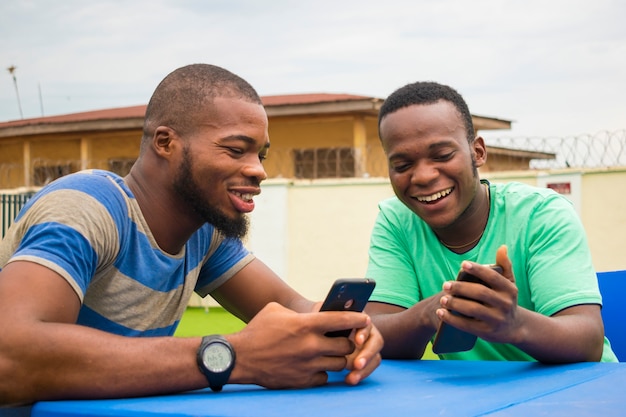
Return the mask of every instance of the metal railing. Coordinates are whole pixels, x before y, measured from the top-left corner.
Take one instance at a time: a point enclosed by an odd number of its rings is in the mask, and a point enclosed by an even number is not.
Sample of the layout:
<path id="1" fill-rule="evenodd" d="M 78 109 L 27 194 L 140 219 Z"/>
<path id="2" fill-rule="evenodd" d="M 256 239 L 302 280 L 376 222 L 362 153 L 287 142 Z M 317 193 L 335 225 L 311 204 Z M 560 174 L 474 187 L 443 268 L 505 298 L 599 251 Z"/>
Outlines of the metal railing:
<path id="1" fill-rule="evenodd" d="M 0 207 L 1 229 L 2 234 L 1 237 L 4 237 L 10 226 L 21 209 L 35 192 L 25 192 L 27 193 L 15 194 L 0 194 Z"/>

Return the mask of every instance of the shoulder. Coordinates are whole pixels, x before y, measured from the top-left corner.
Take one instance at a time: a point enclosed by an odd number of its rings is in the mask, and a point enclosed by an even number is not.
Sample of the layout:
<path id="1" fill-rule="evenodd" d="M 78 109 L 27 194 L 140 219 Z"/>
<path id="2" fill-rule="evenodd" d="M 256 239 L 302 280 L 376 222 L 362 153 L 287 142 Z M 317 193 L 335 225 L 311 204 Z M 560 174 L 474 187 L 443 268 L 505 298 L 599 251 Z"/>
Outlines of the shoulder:
<path id="1" fill-rule="evenodd" d="M 111 172 L 102 170 L 84 170 L 62 177 L 51 183 L 42 189 L 42 194 L 60 190 L 75 190 L 91 194 L 97 197 L 115 190 L 123 193 L 130 194 L 129 190 L 120 176 Z"/>
<path id="2" fill-rule="evenodd" d="M 390 197 L 390 198 L 383 200 L 378 203 L 379 209 L 381 212 L 390 214 L 392 213 L 396 216 L 410 216 L 414 213 L 403 203 L 396 197 Z"/>
<path id="3" fill-rule="evenodd" d="M 29 217 L 28 223 L 54 222 L 58 221 L 71 224 L 76 222 L 93 223 L 97 218 L 108 217 L 113 217 L 120 221 L 128 216 L 128 203 L 129 192 L 120 176 L 109 172 L 100 170 L 89 170 L 75 173 L 62 177 L 47 185 L 34 195 L 27 203 L 16 219 L 16 223 L 24 217 Z"/>
<path id="4" fill-rule="evenodd" d="M 105 205 L 118 197 L 131 196 L 130 191 L 121 177 L 114 173 L 102 170 L 85 170 L 61 177 L 43 188 L 33 197 L 40 198 L 53 194 L 63 192 L 71 195 L 75 192 L 83 195 L 87 194 Z"/>
<path id="5" fill-rule="evenodd" d="M 571 206 L 571 202 L 563 196 L 548 188 L 539 187 L 517 182 L 511 182 L 500 184 L 498 183 L 490 185 L 493 197 L 498 201 L 506 203 L 507 205 L 532 206 L 551 205 L 553 204 Z"/>

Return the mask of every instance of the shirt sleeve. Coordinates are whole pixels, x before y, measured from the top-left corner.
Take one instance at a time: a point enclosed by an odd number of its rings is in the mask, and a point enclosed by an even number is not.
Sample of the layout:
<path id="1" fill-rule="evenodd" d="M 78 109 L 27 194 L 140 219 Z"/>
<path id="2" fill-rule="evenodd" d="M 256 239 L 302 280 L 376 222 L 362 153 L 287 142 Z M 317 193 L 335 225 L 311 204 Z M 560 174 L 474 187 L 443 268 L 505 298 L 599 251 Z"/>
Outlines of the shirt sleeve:
<path id="1" fill-rule="evenodd" d="M 375 280 L 377 284 L 370 300 L 396 305 L 406 308 L 410 307 L 421 299 L 420 290 L 416 279 L 415 262 L 409 257 L 412 252 L 407 241 L 407 231 L 399 226 L 407 222 L 402 220 L 397 212 L 389 207 L 385 201 L 378 205 L 380 210 L 373 229 L 370 241 L 368 266 L 366 276 Z"/>
<path id="2" fill-rule="evenodd" d="M 528 282 L 531 289 L 531 298 L 537 312 L 550 316 L 565 308 L 582 304 L 602 304 L 591 255 L 583 225 L 570 202 L 560 195 L 547 196 L 536 208 L 529 219 L 527 243 L 528 247 L 528 259 L 526 263 L 528 270 Z"/>
<path id="3" fill-rule="evenodd" d="M 240 239 L 232 238 L 221 238 L 219 233 L 214 233 L 213 239 L 218 239 L 219 243 L 215 250 L 210 253 L 207 260 L 203 264 L 196 287 L 196 291 L 200 296 L 204 297 L 213 291 L 233 276 L 254 259 L 254 255 L 247 250 Z"/>

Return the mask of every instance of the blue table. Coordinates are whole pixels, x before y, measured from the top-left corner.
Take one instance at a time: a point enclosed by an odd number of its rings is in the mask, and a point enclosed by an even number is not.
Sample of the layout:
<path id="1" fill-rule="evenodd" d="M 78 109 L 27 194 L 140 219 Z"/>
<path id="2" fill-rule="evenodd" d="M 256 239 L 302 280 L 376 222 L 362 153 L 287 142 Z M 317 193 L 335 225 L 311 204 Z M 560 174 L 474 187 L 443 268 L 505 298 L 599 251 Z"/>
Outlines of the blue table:
<path id="1" fill-rule="evenodd" d="M 524 416 L 535 415 L 558 416 L 626 416 L 626 363 L 584 363 L 564 365 L 546 365 L 524 362 L 418 361 L 397 361 L 385 360 L 371 377 L 356 387 L 346 386 L 342 381 L 343 373 L 332 373 L 328 385 L 314 389 L 271 391 L 254 386 L 227 385 L 221 393 L 202 390 L 173 395 L 119 400 L 53 401 L 36 403 L 32 409 L 32 417 L 89 416 L 216 416 L 222 417 L 269 416 L 285 417 L 292 416 L 332 417 L 367 416 L 388 417 L 395 416 Z"/>

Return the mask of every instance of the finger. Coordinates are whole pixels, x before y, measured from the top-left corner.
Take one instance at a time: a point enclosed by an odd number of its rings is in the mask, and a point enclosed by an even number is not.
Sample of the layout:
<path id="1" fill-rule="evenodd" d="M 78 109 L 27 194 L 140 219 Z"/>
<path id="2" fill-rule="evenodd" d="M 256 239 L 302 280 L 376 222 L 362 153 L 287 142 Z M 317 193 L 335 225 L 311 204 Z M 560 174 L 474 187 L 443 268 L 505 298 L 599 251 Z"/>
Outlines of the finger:
<path id="1" fill-rule="evenodd" d="M 361 381 L 366 378 L 380 365 L 381 361 L 381 356 L 382 355 L 378 354 L 370 360 L 364 368 L 351 370 L 346 376 L 344 380 L 347 384 L 352 385 L 357 385 Z"/>
<path id="2" fill-rule="evenodd" d="M 355 345 L 356 348 L 360 348 L 365 344 L 367 340 L 370 336 L 372 329 L 371 319 L 370 318 L 369 323 L 366 327 L 360 329 L 356 329 L 356 330 L 353 334 L 353 341 Z"/>
<path id="3" fill-rule="evenodd" d="M 502 245 L 497 249 L 496 256 L 496 263 L 503 268 L 503 275 L 513 283 L 515 283 L 514 275 L 512 269 L 512 264 L 508 255 L 508 248 L 506 245 Z"/>
<path id="4" fill-rule="evenodd" d="M 323 371 L 333 371 L 337 372 L 348 368 L 348 356 L 320 356 L 314 360 L 314 365 L 318 370 Z"/>
<path id="5" fill-rule="evenodd" d="M 463 261 L 461 265 L 463 272 L 471 275 L 471 277 L 467 277 L 461 281 L 469 281 L 473 283 L 481 283 L 488 288 L 497 289 L 502 287 L 504 283 L 499 272 L 494 270 L 491 265 L 484 265 L 468 261 Z M 481 287 L 473 287 L 475 289 Z M 459 285 L 455 283 L 454 286 Z"/>
<path id="6" fill-rule="evenodd" d="M 312 325 L 317 332 L 324 333 L 349 329 L 362 329 L 368 326 L 370 322 L 369 316 L 363 313 L 351 312 L 346 312 L 324 311 L 326 312 L 314 313 L 312 319 L 313 321 Z"/>
<path id="7" fill-rule="evenodd" d="M 365 369 L 372 360 L 378 356 L 384 345 L 384 341 L 382 335 L 378 330 L 378 329 L 372 326 L 369 337 L 362 346 L 362 347 L 355 350 L 348 358 L 347 368 L 351 370 L 356 370 Z"/>

